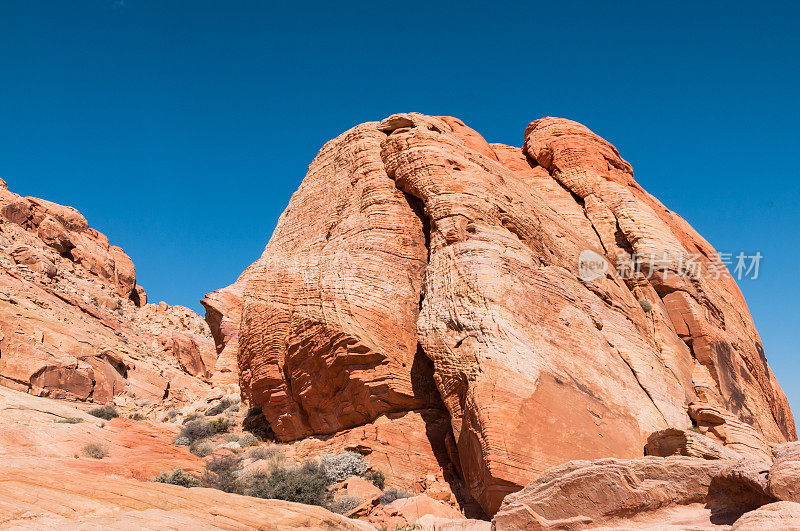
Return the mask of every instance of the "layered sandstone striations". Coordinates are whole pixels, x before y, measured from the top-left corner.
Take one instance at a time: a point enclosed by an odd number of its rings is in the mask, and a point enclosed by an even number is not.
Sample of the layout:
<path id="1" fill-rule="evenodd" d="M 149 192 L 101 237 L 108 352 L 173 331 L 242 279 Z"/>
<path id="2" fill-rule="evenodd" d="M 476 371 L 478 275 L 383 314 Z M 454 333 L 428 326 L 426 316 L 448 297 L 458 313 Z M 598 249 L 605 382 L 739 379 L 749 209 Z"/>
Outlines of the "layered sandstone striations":
<path id="1" fill-rule="evenodd" d="M 189 402 L 209 394 L 217 356 L 208 326 L 202 318 L 187 308 L 162 304 L 147 304 L 145 290 L 137 286 L 134 264 L 121 248 L 109 244 L 108 238 L 88 225 L 84 217 L 74 209 L 39 199 L 20 196 L 9 191 L 4 181 L 0 180 L 0 385 L 42 396 L 103 403 L 123 398 Z"/>
<path id="2" fill-rule="evenodd" d="M 766 362 L 761 342 L 734 279 L 717 268 L 717 252 L 683 220 L 649 195 L 634 181 L 632 169 L 612 145 L 576 122 L 554 118 L 535 120 L 525 130 L 523 149 L 488 142 L 457 119 L 411 113 L 359 125 L 324 145 L 283 215 L 262 256 L 236 284 L 232 302 L 219 303 L 225 293 L 209 296 L 218 348 L 237 343 L 242 392 L 263 414 L 278 440 L 289 441 L 315 435 L 330 435 L 408 412 L 439 411 L 450 420 L 445 436 L 430 431 L 431 444 L 448 448 L 443 467 L 451 467 L 489 515 L 496 513 L 505 495 L 517 491 L 549 467 L 574 459 L 638 458 L 652 432 L 696 426 L 713 441 L 734 452 L 749 448 L 757 459 L 771 460 L 767 444 L 796 439 L 794 422 L 786 400 Z M 580 257 L 600 259 L 591 278 L 581 272 Z M 616 266 L 627 260 L 627 273 Z"/>

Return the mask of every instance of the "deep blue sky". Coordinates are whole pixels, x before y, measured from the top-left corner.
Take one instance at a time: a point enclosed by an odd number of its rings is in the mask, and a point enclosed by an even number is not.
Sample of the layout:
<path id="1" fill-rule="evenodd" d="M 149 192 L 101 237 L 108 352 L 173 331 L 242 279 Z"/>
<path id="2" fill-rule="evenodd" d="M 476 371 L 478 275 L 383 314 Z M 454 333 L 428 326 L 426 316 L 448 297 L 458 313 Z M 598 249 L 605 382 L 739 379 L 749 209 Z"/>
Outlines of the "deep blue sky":
<path id="1" fill-rule="evenodd" d="M 770 363 L 800 413 L 798 238 L 800 188 L 798 170 L 799 4 L 793 3 L 687 2 L 653 6 L 643 2 L 533 2 L 478 4 L 470 2 L 269 3 L 265 1 L 71 0 L 2 0 L 0 8 L 0 174 L 14 191 L 74 206 L 134 258 L 139 280 L 152 298 L 201 310 L 197 301 L 207 292 L 230 283 L 259 255 L 313 156 L 325 141 L 357 123 L 404 111 L 457 115 L 492 141 L 521 145 L 525 124 L 549 114 L 579 120 L 615 144 L 634 166 L 639 183 L 680 214 L 722 252 L 759 251 L 765 256 L 759 280 L 740 282 L 762 336 Z"/>

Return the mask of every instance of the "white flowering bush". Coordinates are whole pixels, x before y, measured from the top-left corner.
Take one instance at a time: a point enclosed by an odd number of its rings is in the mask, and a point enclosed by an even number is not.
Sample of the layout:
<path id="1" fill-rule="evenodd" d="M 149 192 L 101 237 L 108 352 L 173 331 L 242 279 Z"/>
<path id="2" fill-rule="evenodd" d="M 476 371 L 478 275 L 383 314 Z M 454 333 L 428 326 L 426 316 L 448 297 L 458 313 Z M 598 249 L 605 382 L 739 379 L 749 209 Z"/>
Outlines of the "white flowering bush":
<path id="1" fill-rule="evenodd" d="M 331 455 L 323 457 L 320 464 L 326 477 L 331 484 L 346 479 L 351 476 L 362 476 L 366 474 L 368 466 L 362 455 L 357 453 L 348 451 L 335 455 Z"/>

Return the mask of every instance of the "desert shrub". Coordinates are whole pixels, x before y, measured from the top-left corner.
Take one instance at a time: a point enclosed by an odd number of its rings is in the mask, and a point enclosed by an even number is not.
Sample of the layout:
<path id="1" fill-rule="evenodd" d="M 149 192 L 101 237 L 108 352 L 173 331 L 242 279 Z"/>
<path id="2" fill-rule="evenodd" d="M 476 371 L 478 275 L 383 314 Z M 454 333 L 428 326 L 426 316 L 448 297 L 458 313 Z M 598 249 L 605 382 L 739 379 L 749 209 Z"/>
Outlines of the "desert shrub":
<path id="1" fill-rule="evenodd" d="M 646 313 L 648 313 L 652 311 L 653 307 L 652 303 L 646 299 L 642 298 L 638 301 L 645 314 Z"/>
<path id="2" fill-rule="evenodd" d="M 239 444 L 244 448 L 253 446 L 258 443 L 258 438 L 251 434 L 247 433 L 239 437 Z"/>
<path id="3" fill-rule="evenodd" d="M 220 414 L 236 403 L 234 400 L 227 398 L 223 398 L 222 400 L 207 410 L 205 413 L 206 416 L 215 416 Z"/>
<path id="4" fill-rule="evenodd" d="M 334 500 L 334 501 L 329 504 L 328 509 L 334 513 L 343 514 L 348 513 L 363 503 L 360 498 L 352 496 L 344 496 Z"/>
<path id="5" fill-rule="evenodd" d="M 201 440 L 193 442 L 190 446 L 189 449 L 192 454 L 202 458 L 212 454 L 214 450 L 214 446 L 208 443 Z"/>
<path id="6" fill-rule="evenodd" d="M 404 498 L 408 498 L 410 495 L 406 491 L 392 487 L 384 489 L 384 490 L 379 500 L 381 504 L 385 505 L 390 503 L 398 499 Z"/>
<path id="7" fill-rule="evenodd" d="M 173 441 L 175 445 L 188 446 L 190 446 L 192 442 L 188 437 L 180 436 Z"/>
<path id="8" fill-rule="evenodd" d="M 57 423 L 74 424 L 78 424 L 84 422 L 82 418 L 73 417 L 69 417 L 67 418 L 63 418 L 57 421 Z"/>
<path id="9" fill-rule="evenodd" d="M 108 453 L 106 447 L 101 444 L 96 442 L 95 442 L 85 444 L 82 449 L 82 453 L 87 457 L 95 459 L 102 459 L 107 456 Z"/>
<path id="10" fill-rule="evenodd" d="M 258 474 L 252 478 L 246 491 L 246 495 L 262 498 L 283 500 L 306 504 L 323 506 L 328 502 L 329 496 L 327 489 L 327 477 L 319 464 L 312 461 L 307 461 L 303 465 L 295 467 L 276 467 L 268 474 Z"/>
<path id="11" fill-rule="evenodd" d="M 181 486 L 186 488 L 199 486 L 200 482 L 199 480 L 185 472 L 181 468 L 176 468 L 172 473 L 163 472 L 153 480 L 156 482 Z"/>
<path id="12" fill-rule="evenodd" d="M 203 416 L 195 412 L 191 413 L 184 418 L 183 423 L 184 424 L 186 424 L 190 422 L 201 418 Z"/>
<path id="13" fill-rule="evenodd" d="M 200 420 L 194 420 L 184 425 L 180 432 L 179 436 L 187 438 L 192 442 L 200 440 L 210 436 L 215 432 L 207 421 Z"/>
<path id="14" fill-rule="evenodd" d="M 91 409 L 87 412 L 91 415 L 105 420 L 110 420 L 119 416 L 118 413 L 114 407 L 106 405 L 101 407 Z"/>
<path id="15" fill-rule="evenodd" d="M 145 420 L 145 416 L 137 412 L 129 416 L 129 419 L 136 421 L 140 421 Z"/>
<path id="16" fill-rule="evenodd" d="M 234 433 L 230 433 L 225 435 L 224 439 L 228 442 L 237 442 L 240 440 L 240 436 Z"/>
<path id="17" fill-rule="evenodd" d="M 351 476 L 362 476 L 367 472 L 368 466 L 362 455 L 357 453 L 348 451 L 335 455 L 326 456 L 321 459 L 321 467 L 328 480 L 329 484 L 341 481 Z"/>
<path id="18" fill-rule="evenodd" d="M 208 424 L 213 433 L 221 434 L 229 431 L 233 424 L 232 422 L 227 419 L 223 418 L 219 418 L 209 422 Z"/>
<path id="19" fill-rule="evenodd" d="M 237 483 L 237 479 L 241 473 L 240 470 L 241 459 L 228 455 L 215 458 L 206 465 L 206 471 L 202 478 L 202 482 L 203 486 L 220 490 L 231 493 L 240 493 L 241 490 Z"/>
<path id="20" fill-rule="evenodd" d="M 702 434 L 702 432 L 698 426 L 694 425 L 693 425 L 688 429 L 691 431 L 700 434 Z"/>
<path id="21" fill-rule="evenodd" d="M 164 420 L 168 421 L 172 421 L 181 414 L 179 409 L 175 408 L 170 408 L 172 409 L 167 410 L 164 415 Z"/>
<path id="22" fill-rule="evenodd" d="M 377 487 L 382 490 L 384 489 L 385 485 L 385 476 L 383 472 L 379 470 L 370 469 L 364 474 L 364 478 L 373 483 Z"/>
<path id="23" fill-rule="evenodd" d="M 260 446 L 252 449 L 248 452 L 247 457 L 254 460 L 271 460 L 282 461 L 284 458 L 282 450 L 277 445 L 270 445 L 268 446 Z"/>

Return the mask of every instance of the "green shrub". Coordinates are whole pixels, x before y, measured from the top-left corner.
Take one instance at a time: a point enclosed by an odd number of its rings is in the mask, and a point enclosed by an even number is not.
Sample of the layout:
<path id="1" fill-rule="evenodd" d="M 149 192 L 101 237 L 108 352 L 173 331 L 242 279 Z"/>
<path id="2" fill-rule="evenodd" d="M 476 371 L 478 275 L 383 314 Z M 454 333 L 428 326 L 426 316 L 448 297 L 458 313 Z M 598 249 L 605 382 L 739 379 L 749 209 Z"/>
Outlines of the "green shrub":
<path id="1" fill-rule="evenodd" d="M 180 432 L 180 437 L 188 438 L 190 442 L 194 442 L 210 436 L 216 432 L 212 428 L 209 423 L 203 420 L 194 420 L 184 425 Z"/>
<path id="2" fill-rule="evenodd" d="M 230 434 L 225 435 L 224 439 L 228 442 L 239 442 L 240 438 L 238 434 L 232 433 L 228 433 Z"/>
<path id="3" fill-rule="evenodd" d="M 652 303 L 646 299 L 642 298 L 638 301 L 642 309 L 645 313 L 648 313 L 652 311 L 653 307 Z"/>
<path id="4" fill-rule="evenodd" d="M 95 442 L 92 443 L 88 443 L 82 447 L 82 453 L 87 457 L 100 460 L 107 456 L 108 454 L 106 447 L 99 443 Z"/>
<path id="5" fill-rule="evenodd" d="M 384 489 L 385 485 L 385 477 L 384 473 L 379 470 L 370 469 L 364 474 L 364 478 L 373 483 L 377 487 L 382 490 Z"/>
<path id="6" fill-rule="evenodd" d="M 201 417 L 203 416 L 199 414 L 195 412 L 191 413 L 184 418 L 183 420 L 183 424 L 186 424 L 197 419 L 203 418 Z"/>
<path id="7" fill-rule="evenodd" d="M 222 400 L 212 407 L 208 409 L 205 413 L 206 416 L 214 416 L 218 415 L 222 413 L 230 407 L 238 403 L 233 400 L 228 398 L 223 398 Z"/>
<path id="8" fill-rule="evenodd" d="M 193 442 L 190 446 L 189 449 L 192 454 L 202 458 L 212 454 L 214 450 L 214 448 L 210 443 L 204 442 L 202 440 Z"/>
<path id="9" fill-rule="evenodd" d="M 63 418 L 57 421 L 57 423 L 74 424 L 78 424 L 84 422 L 82 418 L 73 417 L 69 417 L 67 418 Z"/>
<path id="10" fill-rule="evenodd" d="M 105 420 L 110 420 L 119 416 L 118 413 L 114 407 L 106 405 L 101 407 L 91 409 L 87 412 L 91 415 Z"/>
<path id="11" fill-rule="evenodd" d="M 329 500 L 329 494 L 327 490 L 328 481 L 324 472 L 319 464 L 310 460 L 298 467 L 275 467 L 271 473 L 254 475 L 250 482 L 245 494 L 255 497 L 271 499 L 277 499 L 312 505 L 324 506 Z"/>
<path id="12" fill-rule="evenodd" d="M 321 461 L 321 467 L 330 484 L 346 479 L 351 476 L 362 476 L 368 471 L 368 466 L 362 455 L 354 452 L 347 451 L 336 455 L 324 456 Z"/>
<path id="13" fill-rule="evenodd" d="M 202 479 L 203 486 L 220 490 L 231 493 L 242 493 L 236 481 L 241 473 L 240 469 L 241 459 L 228 455 L 219 457 L 215 458 L 206 465 L 206 471 Z"/>
<path id="14" fill-rule="evenodd" d="M 188 446 L 190 446 L 192 442 L 188 437 L 183 436 L 179 436 L 173 441 L 175 445 Z"/>
<path id="15" fill-rule="evenodd" d="M 196 487 L 200 485 L 200 481 L 194 477 L 184 472 L 180 468 L 176 468 L 172 473 L 163 472 L 153 480 L 156 482 L 181 486 L 187 488 L 192 487 Z"/>
<path id="16" fill-rule="evenodd" d="M 382 495 L 379 500 L 381 504 L 386 505 L 398 499 L 404 498 L 408 498 L 410 495 L 406 491 L 392 487 L 389 487 L 384 490 Z"/>
<path id="17" fill-rule="evenodd" d="M 254 435 L 247 433 L 239 438 L 239 444 L 244 448 L 253 446 L 257 444 L 258 440 Z"/>
<path id="18" fill-rule="evenodd" d="M 341 514 L 345 514 L 351 511 L 363 503 L 361 499 L 353 496 L 344 496 L 334 500 L 328 507 L 329 510 L 335 513 Z"/>
<path id="19" fill-rule="evenodd" d="M 213 433 L 221 434 L 229 431 L 233 424 L 232 422 L 227 419 L 223 418 L 219 418 L 208 422 L 209 426 Z"/>

